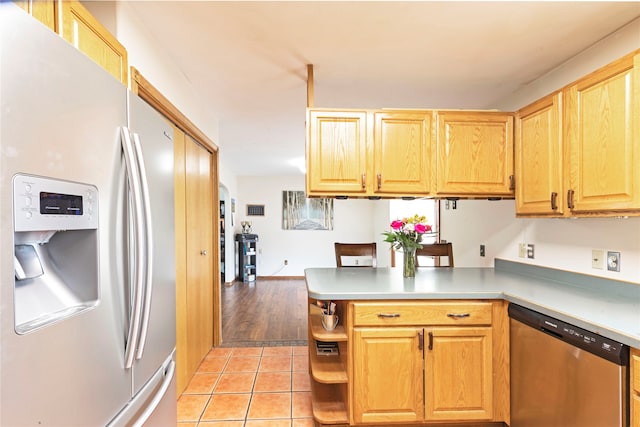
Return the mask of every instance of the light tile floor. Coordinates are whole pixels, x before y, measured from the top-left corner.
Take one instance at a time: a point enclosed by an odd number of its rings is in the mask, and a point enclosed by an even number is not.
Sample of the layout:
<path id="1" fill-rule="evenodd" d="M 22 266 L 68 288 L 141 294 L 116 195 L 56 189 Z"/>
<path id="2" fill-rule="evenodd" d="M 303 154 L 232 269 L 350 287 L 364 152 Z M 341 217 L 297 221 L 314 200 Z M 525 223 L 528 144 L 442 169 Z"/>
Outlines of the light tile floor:
<path id="1" fill-rule="evenodd" d="M 178 427 L 313 427 L 310 390 L 310 380 L 308 370 L 308 346 L 281 346 L 279 347 L 256 347 L 214 348 L 204 359 L 185 391 L 178 400 Z"/>

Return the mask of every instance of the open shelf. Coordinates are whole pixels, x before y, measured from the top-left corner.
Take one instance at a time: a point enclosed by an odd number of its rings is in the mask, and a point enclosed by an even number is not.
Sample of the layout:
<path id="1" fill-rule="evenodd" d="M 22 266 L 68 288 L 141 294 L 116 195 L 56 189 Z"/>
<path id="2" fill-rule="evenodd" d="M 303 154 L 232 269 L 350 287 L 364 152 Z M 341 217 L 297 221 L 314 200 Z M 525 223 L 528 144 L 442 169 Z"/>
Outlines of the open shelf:
<path id="1" fill-rule="evenodd" d="M 311 392 L 312 394 L 312 408 L 314 419 L 321 424 L 348 424 L 348 417 L 346 407 L 341 397 L 341 392 L 333 385 L 319 384 L 312 382 Z"/>
<path id="2" fill-rule="evenodd" d="M 347 383 L 348 379 L 346 369 L 341 359 L 340 355 L 317 355 L 314 348 L 310 348 L 310 366 L 313 379 L 320 383 L 329 384 L 334 384 Z"/>
<path id="3" fill-rule="evenodd" d="M 336 342 L 347 341 L 347 334 L 345 329 L 343 323 L 339 323 L 333 331 L 326 331 L 322 325 L 322 309 L 314 305 L 310 305 L 309 316 L 309 321 L 310 323 L 312 336 L 315 340 L 327 342 L 334 341 Z"/>

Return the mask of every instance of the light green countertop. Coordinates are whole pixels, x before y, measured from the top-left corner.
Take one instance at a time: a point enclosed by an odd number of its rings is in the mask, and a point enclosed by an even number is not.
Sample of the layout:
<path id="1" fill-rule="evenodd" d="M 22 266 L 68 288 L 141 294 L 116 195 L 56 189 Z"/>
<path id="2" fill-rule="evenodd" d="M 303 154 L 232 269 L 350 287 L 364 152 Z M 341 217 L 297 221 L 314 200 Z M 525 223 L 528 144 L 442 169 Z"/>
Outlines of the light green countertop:
<path id="1" fill-rule="evenodd" d="M 640 284 L 609 280 L 581 274 L 516 263 L 497 259 L 494 268 L 418 268 L 415 278 L 403 278 L 401 267 L 391 268 L 312 268 L 304 270 L 309 298 L 322 300 L 382 300 L 465 299 L 502 299 L 512 302 L 594 332 L 636 348 L 640 348 Z"/>

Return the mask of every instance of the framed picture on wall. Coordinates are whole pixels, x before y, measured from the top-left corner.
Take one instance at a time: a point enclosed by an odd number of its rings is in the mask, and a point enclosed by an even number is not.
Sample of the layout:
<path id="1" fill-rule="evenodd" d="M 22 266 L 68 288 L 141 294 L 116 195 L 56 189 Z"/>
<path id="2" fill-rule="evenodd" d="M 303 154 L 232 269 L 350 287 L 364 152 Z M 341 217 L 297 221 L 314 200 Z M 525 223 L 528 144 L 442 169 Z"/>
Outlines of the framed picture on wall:
<path id="1" fill-rule="evenodd" d="M 329 198 L 307 198 L 304 191 L 283 191 L 283 230 L 333 230 L 333 199 Z"/>

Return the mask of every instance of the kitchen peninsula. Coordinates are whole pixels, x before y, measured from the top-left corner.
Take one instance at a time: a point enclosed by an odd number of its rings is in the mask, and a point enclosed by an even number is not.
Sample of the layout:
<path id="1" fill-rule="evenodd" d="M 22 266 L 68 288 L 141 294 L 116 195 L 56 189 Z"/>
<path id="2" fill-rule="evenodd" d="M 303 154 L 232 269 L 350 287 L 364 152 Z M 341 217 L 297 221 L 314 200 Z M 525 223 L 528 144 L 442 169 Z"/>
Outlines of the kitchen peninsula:
<path id="1" fill-rule="evenodd" d="M 419 269 L 415 278 L 404 279 L 401 268 L 313 268 L 305 271 L 309 300 L 309 342 L 314 416 L 320 425 L 372 424 L 383 425 L 391 423 L 456 425 L 455 423 L 475 421 L 473 425 L 500 426 L 509 423 L 509 324 L 507 309 L 509 303 L 515 303 L 636 348 L 640 348 L 640 285 L 496 259 L 494 268 L 454 268 Z M 329 333 L 323 329 L 318 301 L 337 303 L 339 326 Z M 317 355 L 316 342 L 337 342 L 339 356 Z"/>

